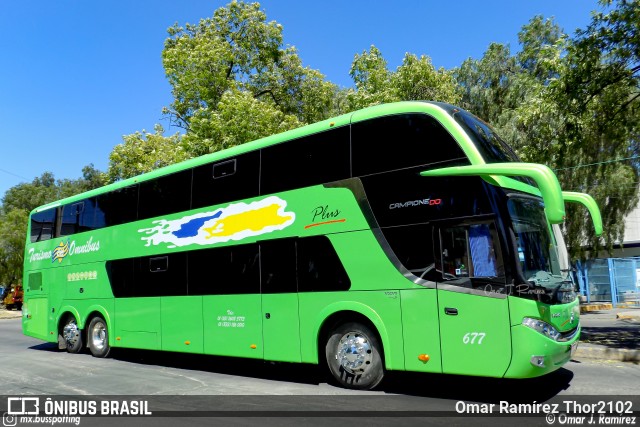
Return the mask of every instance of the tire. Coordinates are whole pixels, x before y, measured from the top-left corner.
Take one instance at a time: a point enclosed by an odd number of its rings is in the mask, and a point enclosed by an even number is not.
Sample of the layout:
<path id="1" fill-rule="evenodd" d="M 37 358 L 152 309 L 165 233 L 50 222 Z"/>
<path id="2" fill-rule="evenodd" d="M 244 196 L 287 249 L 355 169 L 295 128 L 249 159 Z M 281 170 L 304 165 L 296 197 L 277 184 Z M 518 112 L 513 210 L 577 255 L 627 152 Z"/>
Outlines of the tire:
<path id="1" fill-rule="evenodd" d="M 339 326 L 332 332 L 327 341 L 325 351 L 327 363 L 330 372 L 339 385 L 346 388 L 362 390 L 369 390 L 374 388 L 383 380 L 385 372 L 384 368 L 382 348 L 377 334 L 366 326 L 359 323 L 351 322 Z"/>
<path id="2" fill-rule="evenodd" d="M 94 317 L 90 323 L 87 332 L 88 345 L 91 352 L 94 357 L 107 358 L 111 350 L 109 343 L 109 339 L 107 325 L 105 321 L 102 317 Z"/>
<path id="3" fill-rule="evenodd" d="M 81 352 L 83 347 L 82 332 L 77 326 L 76 320 L 73 316 L 69 316 L 66 321 L 62 329 L 61 334 L 64 340 L 66 346 L 66 350 L 70 353 L 76 354 Z"/>

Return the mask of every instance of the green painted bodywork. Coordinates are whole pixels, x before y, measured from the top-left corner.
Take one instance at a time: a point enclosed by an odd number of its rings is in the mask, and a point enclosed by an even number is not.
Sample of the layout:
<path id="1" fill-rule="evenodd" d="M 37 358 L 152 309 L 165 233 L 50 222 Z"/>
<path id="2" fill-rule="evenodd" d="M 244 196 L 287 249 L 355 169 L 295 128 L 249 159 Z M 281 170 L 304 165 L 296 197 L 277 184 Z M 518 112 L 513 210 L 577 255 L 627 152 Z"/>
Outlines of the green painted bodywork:
<path id="1" fill-rule="evenodd" d="M 406 278 L 386 255 L 354 193 L 346 187 L 316 186 L 252 198 L 81 233 L 36 243 L 27 242 L 25 253 L 23 327 L 24 334 L 52 342 L 57 342 L 61 323 L 66 316 L 74 315 L 80 328 L 85 328 L 93 316 L 100 315 L 107 321 L 110 346 L 241 357 L 288 362 L 319 363 L 324 356 L 324 326 L 335 319 L 347 316 L 368 321 L 380 336 L 386 369 L 488 376 L 530 377 L 548 373 L 548 369 L 535 368 L 529 362 L 531 355 L 543 352 L 561 364 L 566 358 L 567 343 L 555 343 L 521 324 L 523 317 L 534 317 L 556 322 L 559 318 L 549 318 L 557 310 L 561 315 L 575 304 L 551 306 L 514 297 L 477 295 L 434 286 L 422 286 Z M 289 237 L 303 237 L 323 234 L 329 238 L 351 281 L 351 290 L 338 292 L 114 298 L 106 267 L 106 261 Z M 492 184 L 543 197 L 550 221 L 559 221 L 564 214 L 562 193 L 552 172 L 540 165 L 513 164 L 485 165 L 480 154 L 463 130 L 444 109 L 432 103 L 407 102 L 373 107 L 174 165 L 38 208 L 34 212 L 84 199 L 151 179 L 227 158 L 296 138 L 375 117 L 408 112 L 429 114 L 437 119 L 457 141 L 473 166 L 427 171 L 424 175 L 481 175 Z M 213 243 L 202 241 L 180 246 L 165 240 L 158 224 L 178 224 L 191 216 L 223 209 L 247 209 L 265 202 L 268 197 L 276 197 L 293 220 L 270 229 L 241 238 Z M 313 212 L 319 205 L 340 211 L 339 222 L 314 221 Z M 533 177 L 541 190 L 509 178 L 504 175 L 523 175 Z M 38 290 L 29 288 L 30 276 L 42 273 L 42 286 Z M 52 261 L 54 252 L 60 245 L 69 247 L 68 255 Z M 446 307 L 457 307 L 458 316 L 445 315 Z M 211 271 L 211 281 L 215 280 L 217 271 Z"/>
<path id="2" fill-rule="evenodd" d="M 595 234 L 598 236 L 602 235 L 603 231 L 603 226 L 601 214 L 597 204 L 593 198 L 589 195 L 584 193 L 572 192 L 563 191 L 562 194 L 565 202 L 572 202 L 579 203 L 585 206 L 588 210 L 591 216 L 592 220 L 594 224 Z"/>
<path id="3" fill-rule="evenodd" d="M 528 163 L 491 163 L 493 164 L 474 165 L 455 167 L 451 167 L 433 170 L 425 171 L 420 174 L 423 176 L 480 176 L 487 177 L 492 175 L 517 176 L 525 176 L 534 180 L 540 189 L 545 206 L 545 210 L 547 217 L 551 223 L 563 223 L 565 215 L 564 202 L 562 195 L 562 191 L 557 178 L 551 169 L 544 165 Z"/>

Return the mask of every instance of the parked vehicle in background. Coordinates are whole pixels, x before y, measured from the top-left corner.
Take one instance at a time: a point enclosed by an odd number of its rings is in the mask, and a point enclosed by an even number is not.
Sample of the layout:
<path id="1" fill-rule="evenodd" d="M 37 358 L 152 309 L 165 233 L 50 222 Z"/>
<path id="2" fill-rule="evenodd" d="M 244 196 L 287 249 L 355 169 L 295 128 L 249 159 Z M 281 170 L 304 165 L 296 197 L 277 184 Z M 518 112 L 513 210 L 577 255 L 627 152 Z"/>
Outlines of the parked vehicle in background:
<path id="1" fill-rule="evenodd" d="M 6 296 L 2 300 L 2 302 L 5 306 L 7 310 L 11 310 L 14 308 L 17 310 L 21 310 L 23 302 L 23 289 L 21 285 L 11 285 L 9 291 Z M 4 288 L 3 291 L 1 294 L 4 294 Z"/>

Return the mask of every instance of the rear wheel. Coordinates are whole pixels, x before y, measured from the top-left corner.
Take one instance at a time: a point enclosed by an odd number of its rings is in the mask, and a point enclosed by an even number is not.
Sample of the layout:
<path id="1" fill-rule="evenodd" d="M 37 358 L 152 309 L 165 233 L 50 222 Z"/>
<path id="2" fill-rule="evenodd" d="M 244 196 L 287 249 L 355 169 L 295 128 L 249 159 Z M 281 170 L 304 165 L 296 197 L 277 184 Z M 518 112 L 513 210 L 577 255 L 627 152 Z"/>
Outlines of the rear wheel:
<path id="1" fill-rule="evenodd" d="M 109 356 L 110 350 L 107 325 L 103 318 L 99 317 L 94 317 L 89 324 L 87 337 L 89 348 L 93 356 L 103 358 Z"/>
<path id="2" fill-rule="evenodd" d="M 384 368 L 382 356 L 382 348 L 376 334 L 366 326 L 359 323 L 352 322 L 341 325 L 334 330 L 329 337 L 326 344 L 326 359 L 331 374 L 340 385 L 347 388 L 366 390 L 375 388 L 382 380 L 384 376 Z"/>
<path id="3" fill-rule="evenodd" d="M 69 316 L 62 329 L 62 335 L 66 348 L 69 353 L 79 353 L 82 349 L 83 344 L 82 335 L 82 331 L 78 328 L 76 320 L 73 316 Z"/>

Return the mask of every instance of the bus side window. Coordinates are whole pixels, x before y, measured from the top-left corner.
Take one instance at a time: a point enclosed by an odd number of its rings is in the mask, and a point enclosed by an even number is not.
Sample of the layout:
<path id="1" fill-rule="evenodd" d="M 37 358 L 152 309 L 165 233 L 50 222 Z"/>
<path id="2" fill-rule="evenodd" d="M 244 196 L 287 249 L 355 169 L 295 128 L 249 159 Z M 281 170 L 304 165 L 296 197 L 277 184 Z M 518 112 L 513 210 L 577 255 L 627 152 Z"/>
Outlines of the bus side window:
<path id="1" fill-rule="evenodd" d="M 417 278 L 429 281 L 436 281 L 441 278 L 436 271 L 435 259 L 433 249 L 432 225 L 426 224 L 417 224 L 404 226 L 383 228 L 382 231 L 389 245 L 401 264 L 411 273 Z"/>
<path id="2" fill-rule="evenodd" d="M 36 213 L 31 216 L 31 230 L 30 241 L 33 243 L 50 239 L 54 237 L 57 207 Z"/>
<path id="3" fill-rule="evenodd" d="M 261 293 L 265 294 L 284 293 L 293 293 L 297 292 L 296 266 L 296 254 L 295 239 L 278 239 L 276 240 L 264 241 L 260 243 Z"/>
<path id="4" fill-rule="evenodd" d="M 297 248 L 297 260 L 298 286 L 300 292 L 333 291 L 344 291 L 349 289 L 351 285 L 350 280 L 329 238 L 325 236 L 315 236 L 298 239 L 296 246 Z"/>
<path id="5" fill-rule="evenodd" d="M 186 295 L 187 291 L 187 253 L 181 252 L 160 256 L 155 256 L 139 258 L 135 270 L 135 278 L 133 296 L 141 297 L 146 296 L 165 296 Z"/>
<path id="6" fill-rule="evenodd" d="M 215 205 L 231 201 L 254 197 L 258 196 L 259 192 L 260 151 L 255 151 L 240 155 L 233 159 L 215 163 L 211 163 L 197 167 L 193 169 L 192 197 L 191 208 L 193 209 Z"/>
<path id="7" fill-rule="evenodd" d="M 261 194 L 268 194 L 346 179 L 350 177 L 350 150 L 349 139 L 350 135 L 349 126 L 343 126 L 305 137 L 275 145 L 261 150 Z"/>
<path id="8" fill-rule="evenodd" d="M 80 226 L 82 215 L 84 211 L 84 201 L 73 203 L 74 204 L 64 205 L 62 208 L 61 223 L 60 236 L 65 236 L 74 234 L 80 232 Z"/>
<path id="9" fill-rule="evenodd" d="M 256 294 L 260 292 L 259 259 L 258 244 L 247 244 L 233 246 L 192 251 L 188 252 L 188 295 L 218 295 L 241 294 Z"/>
<path id="10" fill-rule="evenodd" d="M 453 283 L 462 286 L 480 286 L 489 282 L 504 286 L 505 278 L 504 266 L 498 243 L 496 230 L 493 223 L 479 223 L 445 228 L 440 230 L 441 256 L 437 268 L 442 272 L 443 280 L 448 281 L 457 281 Z"/>
<path id="11" fill-rule="evenodd" d="M 428 115 L 414 113 L 389 116 L 353 123 L 352 130 L 353 176 L 360 176 L 378 173 L 461 158 L 467 158 L 456 141 L 436 119 Z"/>
<path id="12" fill-rule="evenodd" d="M 187 170 L 140 183 L 138 206 L 138 219 L 143 219 L 156 217 L 189 210 L 191 199 L 191 188 L 192 170 Z"/>
<path id="13" fill-rule="evenodd" d="M 104 226 L 112 226 L 135 221 L 137 217 L 138 197 L 138 185 L 133 185 L 110 192 L 102 194 L 96 197 L 96 209 L 99 209 L 99 213 L 95 213 L 97 218 L 101 218 L 104 222 Z"/>

